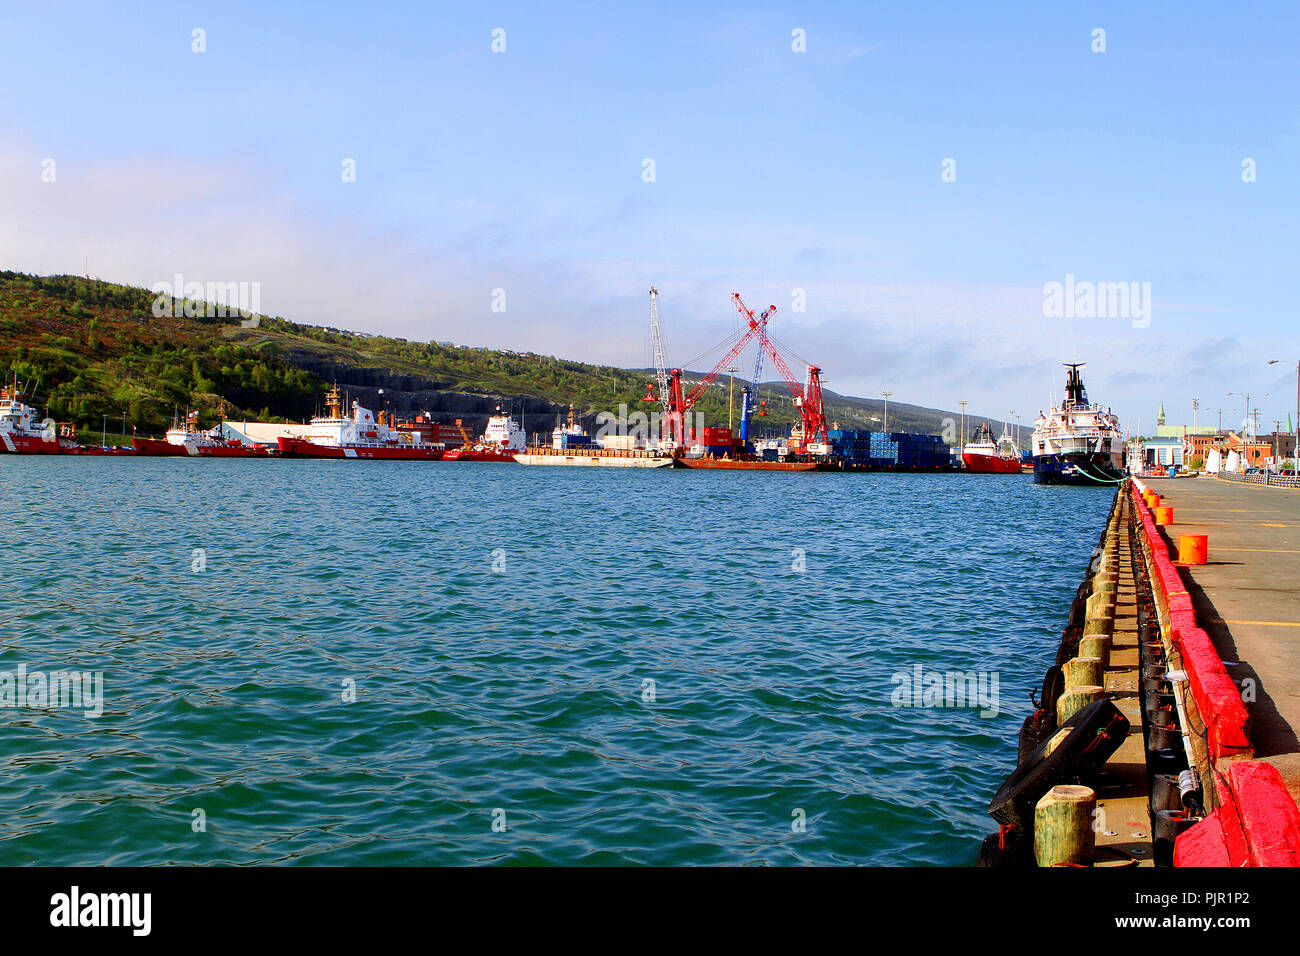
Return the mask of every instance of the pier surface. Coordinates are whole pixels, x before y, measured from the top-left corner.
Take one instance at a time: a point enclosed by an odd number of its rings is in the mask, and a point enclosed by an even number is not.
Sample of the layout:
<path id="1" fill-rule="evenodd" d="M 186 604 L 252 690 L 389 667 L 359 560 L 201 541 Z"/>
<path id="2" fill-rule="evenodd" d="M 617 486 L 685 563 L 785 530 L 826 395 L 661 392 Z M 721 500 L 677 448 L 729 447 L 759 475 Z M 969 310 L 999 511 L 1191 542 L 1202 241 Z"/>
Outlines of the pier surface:
<path id="1" fill-rule="evenodd" d="M 1104 784 L 1097 787 L 1098 808 L 1105 813 L 1105 825 L 1096 831 L 1094 866 L 1135 865 L 1142 867 L 1153 866 L 1149 789 L 1144 744 L 1140 683 L 1138 599 L 1128 527 L 1132 507 L 1126 494 L 1120 496 L 1119 507 L 1123 520 L 1118 538 L 1118 574 L 1113 642 L 1103 682 L 1106 695 L 1130 722 L 1130 734 L 1105 764 Z"/>
<path id="2" fill-rule="evenodd" d="M 1163 527 L 1172 556 L 1176 558 L 1179 534 L 1203 533 L 1208 535 L 1208 564 L 1181 569 L 1201 625 L 1208 632 L 1234 681 L 1243 688 L 1256 757 L 1276 766 L 1292 795 L 1300 801 L 1300 525 L 1300 491 L 1203 477 L 1194 479 L 1147 480 L 1147 488 L 1162 496 L 1161 504 L 1173 506 L 1174 524 Z"/>

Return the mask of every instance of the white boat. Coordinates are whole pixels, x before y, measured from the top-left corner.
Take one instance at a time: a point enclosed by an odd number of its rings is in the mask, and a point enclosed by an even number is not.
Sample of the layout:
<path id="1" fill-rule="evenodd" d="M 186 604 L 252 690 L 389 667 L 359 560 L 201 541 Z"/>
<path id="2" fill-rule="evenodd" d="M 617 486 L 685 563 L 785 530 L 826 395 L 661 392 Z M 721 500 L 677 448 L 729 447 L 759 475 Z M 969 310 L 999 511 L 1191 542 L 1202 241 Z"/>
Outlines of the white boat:
<path id="1" fill-rule="evenodd" d="M 1053 406 L 1048 414 L 1037 417 L 1032 440 L 1035 482 L 1047 484 L 1092 485 L 1110 485 L 1122 480 L 1126 474 L 1123 459 L 1124 440 L 1118 417 L 1107 408 L 1089 403 L 1080 372 L 1084 363 L 1066 363 L 1067 377 L 1065 394 L 1060 406 Z"/>

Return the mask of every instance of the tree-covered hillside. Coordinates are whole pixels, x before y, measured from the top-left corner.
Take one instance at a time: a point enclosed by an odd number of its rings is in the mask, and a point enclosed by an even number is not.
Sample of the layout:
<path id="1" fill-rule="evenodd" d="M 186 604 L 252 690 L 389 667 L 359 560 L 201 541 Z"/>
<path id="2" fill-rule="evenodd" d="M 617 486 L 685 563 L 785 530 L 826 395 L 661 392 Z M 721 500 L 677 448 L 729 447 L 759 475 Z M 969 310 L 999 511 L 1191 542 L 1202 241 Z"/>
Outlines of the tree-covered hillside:
<path id="1" fill-rule="evenodd" d="M 208 317 L 202 303 L 178 303 L 161 318 L 154 316 L 155 292 L 76 276 L 43 277 L 0 271 L 0 373 L 30 386 L 28 402 L 50 417 L 75 423 L 86 432 L 162 432 L 178 410 L 198 409 L 203 427 L 221 418 L 300 421 L 319 411 L 324 390 L 333 382 L 370 407 L 391 407 L 400 414 L 427 410 L 446 423 L 459 417 L 477 428 L 500 402 L 522 415 L 528 432 L 548 430 L 569 402 L 588 425 L 599 411 L 649 411 L 655 406 L 645 402 L 647 371 L 598 366 L 556 357 L 366 335 L 268 317 Z M 881 402 L 826 393 L 827 416 L 847 428 L 880 428 Z M 783 383 L 768 383 L 761 390 L 769 415 L 755 422 L 759 432 L 783 433 L 798 417 Z M 948 412 L 890 403 L 890 430 L 939 432 Z M 728 382 L 724 377 L 696 405 L 708 424 L 728 423 Z M 687 373 L 686 382 L 698 381 L 702 373 Z M 735 404 L 738 413 L 741 382 L 737 380 Z"/>

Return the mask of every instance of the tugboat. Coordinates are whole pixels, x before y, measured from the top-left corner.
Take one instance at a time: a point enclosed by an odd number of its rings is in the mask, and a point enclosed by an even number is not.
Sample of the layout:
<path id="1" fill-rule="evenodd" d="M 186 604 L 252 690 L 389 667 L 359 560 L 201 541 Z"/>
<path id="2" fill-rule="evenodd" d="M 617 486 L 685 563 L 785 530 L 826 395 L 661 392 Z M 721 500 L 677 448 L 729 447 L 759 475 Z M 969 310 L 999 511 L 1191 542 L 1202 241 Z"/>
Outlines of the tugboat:
<path id="1" fill-rule="evenodd" d="M 36 422 L 36 409 L 26 405 L 20 399 L 21 391 L 16 384 L 0 388 L 0 453 L 27 454 L 58 454 L 62 450 L 56 423 L 48 419 L 40 423 Z"/>
<path id="2" fill-rule="evenodd" d="M 1035 482 L 1049 484 L 1090 485 L 1108 485 L 1117 483 L 1125 477 L 1123 458 L 1124 441 L 1118 418 L 1109 409 L 1089 403 L 1080 372 L 1085 363 L 1066 363 L 1067 377 L 1064 399 L 1059 407 L 1053 406 L 1048 414 L 1037 417 L 1032 441 Z"/>
<path id="3" fill-rule="evenodd" d="M 328 415 L 311 419 L 311 432 L 308 438 L 278 437 L 280 455 L 287 457 L 407 460 L 441 460 L 444 456 L 445 444 L 416 442 L 396 429 L 393 415 L 389 415 L 387 423 L 377 419 L 372 411 L 353 401 L 349 415 L 344 418 L 340 393 L 336 383 L 326 395 Z"/>
<path id="4" fill-rule="evenodd" d="M 497 406 L 495 415 L 490 417 L 483 434 L 477 442 L 471 442 L 463 429 L 461 420 L 457 418 L 456 423 L 466 444 L 446 451 L 443 457 L 446 461 L 515 462 L 515 454 L 524 450 L 526 446 L 526 435 L 522 428 L 509 416 L 502 414 L 501 406 Z"/>
<path id="5" fill-rule="evenodd" d="M 995 441 L 988 423 L 984 422 L 973 434 L 972 440 L 965 445 L 962 454 L 962 458 L 967 470 L 972 473 L 1021 474 L 1021 462 L 1012 438 L 1006 431 Z"/>

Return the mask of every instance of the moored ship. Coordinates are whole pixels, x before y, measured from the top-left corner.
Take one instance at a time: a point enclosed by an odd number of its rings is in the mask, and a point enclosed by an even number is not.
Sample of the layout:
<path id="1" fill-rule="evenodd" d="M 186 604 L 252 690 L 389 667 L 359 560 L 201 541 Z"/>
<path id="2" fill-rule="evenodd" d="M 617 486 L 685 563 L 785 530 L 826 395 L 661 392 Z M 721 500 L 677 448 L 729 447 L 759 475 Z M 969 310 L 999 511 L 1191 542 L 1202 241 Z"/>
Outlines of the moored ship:
<path id="1" fill-rule="evenodd" d="M 466 444 L 446 451 L 443 458 L 448 461 L 466 461 L 514 463 L 516 453 L 526 448 L 526 434 L 512 417 L 502 413 L 502 408 L 498 406 L 494 415 L 490 417 L 483 434 L 478 441 L 472 442 L 465 433 L 460 418 L 455 421 L 460 430 Z"/>
<path id="2" fill-rule="evenodd" d="M 162 439 L 132 437 L 132 446 L 136 454 L 148 457 L 177 457 L 181 456 L 235 458 L 268 457 L 273 453 L 269 448 L 244 444 L 236 439 L 221 438 L 219 427 L 208 431 L 202 431 L 197 428 L 198 411 L 188 413 L 183 423 L 175 422 Z"/>
<path id="3" fill-rule="evenodd" d="M 984 422 L 974 433 L 972 440 L 965 445 L 962 454 L 963 463 L 968 471 L 974 473 L 1005 474 L 1021 474 L 1021 461 L 1010 436 L 1004 431 L 1002 436 L 995 440 L 988 423 Z"/>
<path id="4" fill-rule="evenodd" d="M 1125 477 L 1123 458 L 1124 441 L 1118 418 L 1107 408 L 1090 404 L 1080 372 L 1084 363 L 1066 363 L 1067 377 L 1065 394 L 1060 406 L 1053 406 L 1048 414 L 1037 417 L 1032 441 L 1035 482 L 1050 484 L 1089 485 L 1107 485 L 1119 482 Z"/>
<path id="5" fill-rule="evenodd" d="M 328 415 L 311 419 L 308 437 L 278 437 L 279 451 L 283 457 L 406 460 L 441 460 L 445 452 L 445 444 L 418 442 L 395 428 L 391 414 L 387 422 L 377 419 L 374 413 L 353 400 L 349 415 L 343 416 L 341 395 L 336 384 L 326 395 Z"/>
<path id="6" fill-rule="evenodd" d="M 16 386 L 0 388 L 0 453 L 35 454 L 58 454 L 60 450 L 55 423 L 49 420 L 39 423 L 35 420 L 36 410 L 20 401 L 20 390 Z"/>
<path id="7" fill-rule="evenodd" d="M 599 439 L 603 443 L 598 445 L 574 419 L 572 406 L 570 406 L 568 424 L 559 425 L 553 430 L 551 444 L 530 446 L 515 455 L 515 462 L 526 465 L 540 465 L 655 468 L 672 467 L 675 461 L 670 449 L 647 448 L 641 439 L 630 435 L 609 435 Z"/>
<path id="8" fill-rule="evenodd" d="M 786 472 L 819 470 L 819 463 L 812 460 L 771 460 L 751 455 L 741 455 L 736 457 L 724 456 L 720 458 L 711 456 L 695 457 L 679 456 L 676 460 L 677 466 L 693 469 L 705 469 L 759 471 L 777 471 Z"/>
<path id="9" fill-rule="evenodd" d="M 628 449 L 593 447 L 556 449 L 550 446 L 530 446 L 523 452 L 515 455 L 515 460 L 521 464 L 530 465 L 559 465 L 582 466 L 658 468 L 671 467 L 674 463 L 674 458 L 661 452 L 642 449 Z"/>

